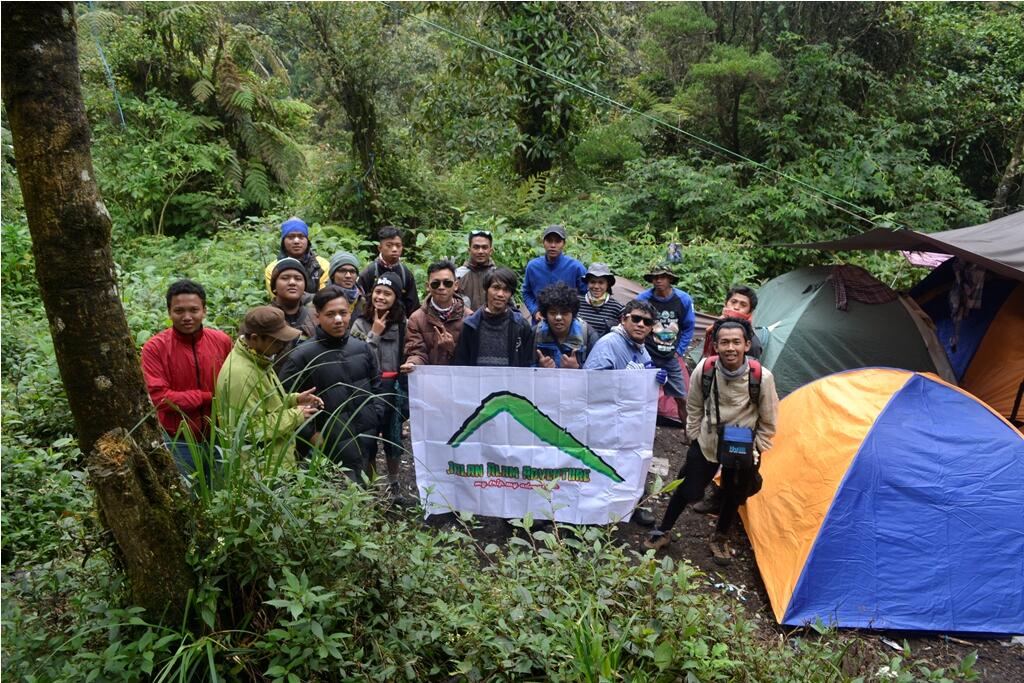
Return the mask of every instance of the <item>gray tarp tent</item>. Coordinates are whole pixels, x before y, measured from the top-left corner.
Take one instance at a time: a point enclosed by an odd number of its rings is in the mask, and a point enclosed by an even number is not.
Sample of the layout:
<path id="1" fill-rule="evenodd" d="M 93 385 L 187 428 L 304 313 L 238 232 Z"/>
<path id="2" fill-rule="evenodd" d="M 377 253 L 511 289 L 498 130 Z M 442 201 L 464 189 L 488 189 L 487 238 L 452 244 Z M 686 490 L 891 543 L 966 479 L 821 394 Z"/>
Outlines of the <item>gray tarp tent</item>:
<path id="1" fill-rule="evenodd" d="M 922 233 L 911 230 L 894 230 L 877 228 L 861 234 L 841 239 L 811 243 L 776 245 L 781 246 L 833 251 L 874 250 L 937 252 L 960 257 L 963 261 L 975 263 L 991 271 L 1013 279 L 1024 281 L 1024 210 L 990 222 L 970 227 L 934 233 Z"/>

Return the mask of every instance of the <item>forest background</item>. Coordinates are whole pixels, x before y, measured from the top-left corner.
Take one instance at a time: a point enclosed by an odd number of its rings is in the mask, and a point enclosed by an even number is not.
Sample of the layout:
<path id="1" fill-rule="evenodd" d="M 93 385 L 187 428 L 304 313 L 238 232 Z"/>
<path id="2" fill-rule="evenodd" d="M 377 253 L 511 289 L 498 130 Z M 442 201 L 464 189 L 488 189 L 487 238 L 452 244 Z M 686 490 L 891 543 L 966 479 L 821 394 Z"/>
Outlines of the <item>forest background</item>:
<path id="1" fill-rule="evenodd" d="M 77 5 L 81 76 L 92 129 L 95 173 L 112 219 L 122 299 L 138 344 L 167 324 L 163 293 L 174 278 L 191 276 L 208 287 L 211 324 L 233 333 L 245 308 L 265 302 L 261 271 L 274 257 L 282 219 L 302 216 L 322 257 L 342 247 L 371 259 L 376 227 L 390 223 L 406 228 L 407 259 L 421 277 L 428 262 L 447 255 L 462 260 L 469 229 L 492 230 L 497 260 L 520 271 L 539 250 L 539 226 L 560 221 L 571 231 L 567 252 L 587 263 L 605 260 L 617 273 L 636 279 L 675 242 L 682 244 L 681 283 L 702 310 L 717 312 L 724 289 L 734 282 L 758 283 L 800 265 L 833 257 L 767 246 L 850 235 L 877 225 L 932 231 L 971 225 L 1020 208 L 1024 107 L 1024 13 L 1013 3 L 903 4 L 875 3 L 432 3 L 264 4 L 91 3 Z M 305 556 L 278 557 L 254 541 L 250 516 L 272 513 L 232 501 L 237 537 L 256 557 L 243 580 L 226 555 L 202 553 L 208 592 L 197 597 L 210 634 L 245 626 L 257 639 L 236 638 L 219 650 L 201 637 L 168 640 L 123 605 L 123 588 L 102 578 L 111 569 L 92 510 L 34 276 L 30 241 L 5 114 L 2 157 L 4 669 L 43 681 L 91 670 L 132 678 L 190 652 L 210 653 L 210 671 L 258 671 L 272 679 L 320 671 L 300 642 L 290 660 L 269 634 L 343 648 L 343 638 L 324 640 L 323 626 L 281 626 L 318 606 L 325 589 L 298 577 L 320 565 Z M 222 593 L 259 584 L 258 597 L 286 601 L 260 618 L 228 618 Z M 842 254 L 891 284 L 904 287 L 921 276 L 896 255 Z M 296 509 L 316 514 L 325 491 L 298 485 Z M 671 672 L 678 663 L 653 643 L 647 657 Z M 426 655 L 402 674 L 426 676 L 439 664 Z M 708 650 L 696 660 L 713 669 L 729 657 Z M 445 545 L 406 528 L 407 542 Z M 764 667 L 793 666 L 773 650 Z M 227 661 L 240 647 L 248 653 L 243 665 Z M 470 661 L 467 671 L 506 666 Z"/>

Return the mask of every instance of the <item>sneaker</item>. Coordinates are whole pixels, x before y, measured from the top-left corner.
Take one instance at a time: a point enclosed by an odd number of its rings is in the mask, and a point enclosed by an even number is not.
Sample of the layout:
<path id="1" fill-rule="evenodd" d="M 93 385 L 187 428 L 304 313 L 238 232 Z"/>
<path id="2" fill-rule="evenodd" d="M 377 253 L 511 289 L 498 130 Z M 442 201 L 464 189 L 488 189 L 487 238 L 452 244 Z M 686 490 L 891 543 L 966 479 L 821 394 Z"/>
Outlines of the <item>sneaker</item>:
<path id="1" fill-rule="evenodd" d="M 730 564 L 732 559 L 732 552 L 727 537 L 715 532 L 709 542 L 709 549 L 711 553 L 713 561 L 720 566 L 724 566 Z"/>
<path id="2" fill-rule="evenodd" d="M 648 510 L 644 508 L 639 508 L 635 510 L 632 519 L 633 521 L 642 526 L 649 527 L 653 527 L 656 522 L 655 516 Z"/>
<path id="3" fill-rule="evenodd" d="M 652 530 L 644 541 L 643 546 L 647 549 L 658 551 L 671 543 L 671 535 L 670 533 L 657 530 Z"/>
<path id="4" fill-rule="evenodd" d="M 720 488 L 712 484 L 702 500 L 693 505 L 693 511 L 704 514 L 719 514 L 722 504 L 722 494 Z"/>

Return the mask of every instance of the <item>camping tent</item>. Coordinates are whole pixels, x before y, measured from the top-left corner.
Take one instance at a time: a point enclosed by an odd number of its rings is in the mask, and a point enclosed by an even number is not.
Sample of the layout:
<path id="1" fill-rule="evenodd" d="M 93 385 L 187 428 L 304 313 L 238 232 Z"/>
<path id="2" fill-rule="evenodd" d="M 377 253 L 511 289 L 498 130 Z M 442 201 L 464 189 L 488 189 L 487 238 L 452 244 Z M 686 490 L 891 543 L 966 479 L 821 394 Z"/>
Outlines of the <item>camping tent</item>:
<path id="1" fill-rule="evenodd" d="M 910 292 L 935 323 L 939 341 L 948 355 L 955 376 L 960 385 L 987 403 L 1006 418 L 1015 420 L 1021 417 L 1011 415 L 1018 391 L 1024 384 L 1024 305 L 1024 283 L 989 273 L 985 278 L 978 307 L 968 309 L 958 324 L 952 320 L 949 293 L 954 281 L 955 261 L 947 261 L 930 274 Z"/>
<path id="2" fill-rule="evenodd" d="M 759 303 L 754 315 L 754 323 L 763 344 L 761 362 L 774 373 L 780 398 L 809 382 L 837 371 L 877 365 L 932 372 L 953 380 L 947 361 L 933 330 L 911 299 L 897 294 L 862 269 L 851 266 L 814 266 L 794 270 L 769 281 L 758 292 Z M 864 303 L 865 298 L 878 303 Z M 870 296 L 858 295 L 865 290 Z"/>
<path id="3" fill-rule="evenodd" d="M 892 369 L 870 368 L 835 374 L 797 390 L 781 402 L 775 444 L 762 458 L 763 489 L 740 510 L 777 620 L 785 625 L 801 625 L 817 621 L 844 627 L 986 633 L 1024 633 L 1024 437 L 983 402 L 934 376 Z"/>
<path id="4" fill-rule="evenodd" d="M 893 230 L 878 228 L 851 237 L 814 243 L 779 245 L 784 246 L 832 251 L 871 250 L 895 250 L 941 253 L 952 255 L 1008 278 L 1024 281 L 1024 210 L 981 225 L 934 233 L 922 233 L 912 230 Z"/>

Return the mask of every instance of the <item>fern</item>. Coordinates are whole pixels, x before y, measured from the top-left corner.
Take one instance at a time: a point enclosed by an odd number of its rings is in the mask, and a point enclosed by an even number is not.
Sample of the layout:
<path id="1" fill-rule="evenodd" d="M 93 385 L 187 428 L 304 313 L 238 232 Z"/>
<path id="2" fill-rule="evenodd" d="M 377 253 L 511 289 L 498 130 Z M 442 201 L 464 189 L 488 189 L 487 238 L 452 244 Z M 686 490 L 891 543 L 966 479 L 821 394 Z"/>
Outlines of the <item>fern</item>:
<path id="1" fill-rule="evenodd" d="M 192 94 L 196 101 L 201 104 L 205 103 L 214 93 L 214 86 L 212 82 L 205 78 L 201 78 L 192 85 Z"/>
<path id="2" fill-rule="evenodd" d="M 243 88 L 236 91 L 231 95 L 230 101 L 233 106 L 246 112 L 251 114 L 254 110 L 257 98 L 255 94 L 251 91 Z"/>
<path id="3" fill-rule="evenodd" d="M 246 200 L 263 208 L 267 208 L 270 204 L 271 194 L 271 187 L 270 180 L 263 165 L 257 160 L 249 159 L 246 164 L 246 173 L 242 195 Z"/>

